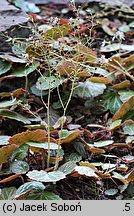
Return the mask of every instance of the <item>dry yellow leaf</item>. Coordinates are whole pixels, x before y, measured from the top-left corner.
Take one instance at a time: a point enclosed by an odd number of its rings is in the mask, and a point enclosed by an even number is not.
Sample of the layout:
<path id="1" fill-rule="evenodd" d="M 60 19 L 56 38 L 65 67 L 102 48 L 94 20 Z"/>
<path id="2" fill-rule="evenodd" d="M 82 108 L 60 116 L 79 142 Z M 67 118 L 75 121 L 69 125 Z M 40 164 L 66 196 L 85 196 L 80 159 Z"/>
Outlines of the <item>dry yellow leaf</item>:
<path id="1" fill-rule="evenodd" d="M 8 145 L 1 148 L 0 149 L 0 164 L 2 164 L 8 162 L 9 159 L 13 152 L 17 147 L 17 146 L 13 144 L 14 145 Z"/>

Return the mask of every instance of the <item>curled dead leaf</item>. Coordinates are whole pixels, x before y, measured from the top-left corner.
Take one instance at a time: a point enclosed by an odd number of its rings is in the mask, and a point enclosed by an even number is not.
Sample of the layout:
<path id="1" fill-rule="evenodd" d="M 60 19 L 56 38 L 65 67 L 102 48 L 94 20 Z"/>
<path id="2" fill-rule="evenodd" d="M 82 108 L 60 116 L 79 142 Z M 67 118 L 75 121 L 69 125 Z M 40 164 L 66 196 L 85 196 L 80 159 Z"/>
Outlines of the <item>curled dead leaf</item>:
<path id="1" fill-rule="evenodd" d="M 75 52 L 76 50 L 77 55 L 75 57 L 74 55 L 74 60 L 78 60 L 80 61 L 92 63 L 96 61 L 97 59 L 97 57 L 96 52 L 82 44 L 78 43 L 74 48 Z M 79 53 L 79 57 L 78 55 Z"/>
<path id="2" fill-rule="evenodd" d="M 130 81 L 129 80 L 125 80 L 125 81 L 119 83 L 112 86 L 113 88 L 117 89 L 121 89 L 128 88 L 130 85 Z"/>
<path id="3" fill-rule="evenodd" d="M 0 164 L 2 164 L 8 162 L 8 161 L 10 158 L 10 157 L 14 151 L 17 147 L 17 146 L 13 144 L 12 146 L 10 145 L 4 146 L 1 148 L 0 149 Z"/>
<path id="4" fill-rule="evenodd" d="M 87 79 L 89 81 L 91 81 L 97 83 L 99 83 L 108 84 L 112 82 L 113 81 L 109 78 L 103 77 L 92 77 Z"/>
<path id="5" fill-rule="evenodd" d="M 81 134 L 82 134 L 82 131 L 78 130 L 79 131 L 72 131 L 74 132 L 71 131 L 69 135 L 64 138 L 61 138 L 60 140 L 60 144 L 67 143 L 69 143 L 74 140 Z"/>
<path id="6" fill-rule="evenodd" d="M 119 110 L 115 113 L 112 119 L 112 121 L 119 120 L 117 119 L 122 119 L 134 106 L 134 96 L 131 97 L 131 98 L 124 103 L 122 105 Z"/>
<path id="7" fill-rule="evenodd" d="M 32 131 L 28 130 L 24 132 L 16 134 L 9 139 L 9 144 L 16 144 L 16 145 L 20 146 L 25 143 L 29 141 L 35 141 L 39 142 L 46 137 L 47 133 L 46 131 L 41 129 L 39 129 Z"/>
<path id="8" fill-rule="evenodd" d="M 16 175 L 12 175 L 0 181 L 0 183 L 6 183 L 15 179 L 22 176 L 20 175 L 22 174 L 14 174 Z"/>

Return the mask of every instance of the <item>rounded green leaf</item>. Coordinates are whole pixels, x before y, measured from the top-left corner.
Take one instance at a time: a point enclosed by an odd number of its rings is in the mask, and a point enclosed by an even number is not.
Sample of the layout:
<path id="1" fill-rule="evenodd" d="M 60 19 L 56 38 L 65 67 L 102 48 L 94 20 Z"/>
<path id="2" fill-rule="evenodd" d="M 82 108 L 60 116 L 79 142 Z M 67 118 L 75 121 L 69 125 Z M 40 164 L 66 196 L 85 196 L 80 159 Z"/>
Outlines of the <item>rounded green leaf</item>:
<path id="1" fill-rule="evenodd" d="M 23 122 L 25 124 L 30 124 L 31 123 L 27 118 L 16 112 L 6 109 L 0 109 L 0 116 L 7 117 L 7 118 L 12 119 Z"/>
<path id="2" fill-rule="evenodd" d="M 125 141 L 126 144 L 133 143 L 134 141 L 134 136 L 128 136 Z"/>
<path id="3" fill-rule="evenodd" d="M 37 96 L 44 96 L 48 94 L 48 91 L 42 91 L 36 88 L 36 87 L 35 83 L 34 85 L 32 85 L 30 89 L 31 89 L 32 93 L 36 95 Z"/>
<path id="4" fill-rule="evenodd" d="M 116 51 L 121 49 L 129 51 L 134 51 L 134 45 L 130 45 L 117 43 L 112 43 L 114 44 L 107 45 L 103 47 L 101 47 L 100 51 L 103 52 L 111 52 Z"/>
<path id="5" fill-rule="evenodd" d="M 10 70 L 11 66 L 11 63 L 6 61 L 0 61 L 0 75 L 4 74 L 5 73 Z"/>
<path id="6" fill-rule="evenodd" d="M 65 138 L 71 134 L 73 132 L 66 130 L 68 129 L 64 129 L 60 131 L 59 130 L 59 135 L 61 138 Z"/>
<path id="7" fill-rule="evenodd" d="M 113 130 L 117 128 L 121 125 L 121 121 L 123 120 L 117 120 L 113 122 L 112 122 L 110 126 L 110 130 Z"/>
<path id="8" fill-rule="evenodd" d="M 20 146 L 15 150 L 10 158 L 10 161 L 14 161 L 15 159 L 18 160 L 23 160 L 27 155 L 27 151 L 28 153 L 29 146 L 25 144 L 23 144 Z"/>
<path id="9" fill-rule="evenodd" d="M 122 104 L 122 102 L 116 92 L 111 92 L 103 95 L 103 99 L 102 103 L 105 108 L 110 110 L 111 114 L 115 114 L 116 112 L 117 111 L 118 111 Z"/>
<path id="10" fill-rule="evenodd" d="M 65 157 L 66 162 L 67 161 L 71 161 L 78 162 L 81 160 L 82 160 L 82 156 L 78 153 L 76 152 L 72 152 L 74 153 L 69 154 L 71 153 L 67 153 Z"/>
<path id="11" fill-rule="evenodd" d="M 47 127 L 47 125 L 43 124 L 45 125 L 41 124 L 43 125 L 39 124 L 34 124 L 36 125 L 25 125 L 25 127 L 31 130 L 42 129 L 46 129 Z"/>
<path id="12" fill-rule="evenodd" d="M 39 77 L 39 78 L 36 84 L 36 88 L 40 90 L 47 90 L 57 88 L 61 83 L 62 85 L 63 79 L 60 79 L 54 76 L 47 77 L 43 76 L 45 77 Z"/>
<path id="13" fill-rule="evenodd" d="M 0 200 L 12 200 L 14 197 L 16 190 L 16 188 L 14 187 L 10 187 L 6 188 L 3 188 L 1 191 L 0 196 Z"/>
<path id="14" fill-rule="evenodd" d="M 8 101 L 0 102 L 0 109 L 2 109 L 10 107 L 18 104 L 18 101 L 15 99 Z"/>
<path id="15" fill-rule="evenodd" d="M 76 150 L 82 157 L 86 159 L 87 157 L 87 156 L 84 145 L 82 145 L 84 144 L 78 141 L 73 141 L 73 145 Z"/>
<path id="16" fill-rule="evenodd" d="M 134 21 L 133 21 L 129 23 L 129 27 L 134 28 Z"/>
<path id="17" fill-rule="evenodd" d="M 37 171 L 38 170 L 34 170 L 29 172 L 26 174 L 30 179 L 37 181 L 44 182 L 56 182 L 60 180 L 65 178 L 66 176 L 63 172 L 59 171 L 54 171 L 47 173 L 47 172 L 43 170 Z"/>
<path id="18" fill-rule="evenodd" d="M 130 124 L 125 125 L 123 129 L 124 133 L 130 135 L 134 135 L 134 123 L 130 123 Z"/>
<path id="19" fill-rule="evenodd" d="M 116 189 L 110 189 L 105 191 L 105 195 L 112 196 L 118 193 L 118 190 Z"/>
<path id="20" fill-rule="evenodd" d="M 114 141 L 112 140 L 104 140 L 102 141 L 94 142 L 94 146 L 97 147 L 102 147 L 110 145 L 114 143 Z"/>
<path id="21" fill-rule="evenodd" d="M 75 168 L 76 166 L 76 162 L 72 161 L 68 161 L 70 162 L 67 162 L 61 166 L 60 166 L 58 170 L 66 174 L 66 175 L 71 173 Z"/>
<path id="22" fill-rule="evenodd" d="M 12 74 L 13 76 L 20 77 L 26 77 L 27 76 L 31 73 L 35 71 L 39 65 L 39 63 L 35 63 L 31 65 L 26 67 L 22 66 L 17 68 Z"/>
<path id="23" fill-rule="evenodd" d="M 127 32 L 131 30 L 130 29 L 129 25 L 123 25 L 118 28 L 119 30 L 119 31 L 123 32 Z"/>
<path id="24" fill-rule="evenodd" d="M 40 182 L 34 181 L 29 182 L 25 183 L 18 188 L 15 195 L 15 198 L 19 197 L 23 195 L 23 196 L 32 190 L 37 191 L 37 192 L 40 191 L 44 190 L 46 187 Z"/>
<path id="25" fill-rule="evenodd" d="M 97 97 L 99 95 L 103 94 L 104 90 L 106 89 L 106 85 L 102 83 L 97 83 L 89 81 L 85 81 L 87 82 L 80 82 L 74 87 L 76 87 L 73 93 L 73 94 L 75 97 L 79 97 L 85 99 Z"/>
<path id="26" fill-rule="evenodd" d="M 52 192 L 47 191 L 45 190 L 44 192 L 38 193 L 32 193 L 27 196 L 26 196 L 25 200 L 62 200 L 60 197 Z"/>
<path id="27" fill-rule="evenodd" d="M 99 74 L 104 76 L 105 77 L 112 79 L 110 80 L 115 80 L 115 76 L 109 72 L 101 68 L 97 68 L 89 66 L 87 66 L 86 69 L 87 69 L 89 73 L 95 74 Z"/>
<path id="28" fill-rule="evenodd" d="M 24 173 L 28 172 L 29 168 L 29 166 L 26 162 L 22 161 L 14 161 L 11 165 L 11 169 L 13 173 L 17 174 L 21 173 L 22 174 L 26 174 Z"/>
<path id="29" fill-rule="evenodd" d="M 94 170 L 87 166 L 76 166 L 75 169 L 75 171 L 79 173 L 80 175 L 84 175 L 88 177 L 94 177 L 98 179 L 98 175 L 96 174 Z"/>
<path id="30" fill-rule="evenodd" d="M 19 58 L 8 54 L 3 54 L 5 55 L 0 55 L 0 59 L 1 58 L 8 61 L 18 63 L 26 63 L 27 61 L 27 60 L 23 58 Z"/>
<path id="31" fill-rule="evenodd" d="M 16 7 L 17 7 L 26 12 L 39 13 L 40 11 L 40 10 L 34 3 L 25 1 L 26 0 L 12 0 L 12 3 L 14 3 Z"/>
<path id="32" fill-rule="evenodd" d="M 28 60 L 28 56 L 26 54 L 26 44 L 22 42 L 18 43 L 14 43 L 14 45 L 12 47 L 12 52 L 17 56 L 21 58 L 25 58 L 24 57 Z"/>
<path id="33" fill-rule="evenodd" d="M 41 199 L 44 200 L 62 200 L 59 196 L 51 192 L 47 191 L 43 192 L 41 195 Z"/>
<path id="34" fill-rule="evenodd" d="M 50 148 L 48 142 L 41 143 L 35 142 L 26 142 L 26 144 L 32 147 L 38 147 L 36 148 L 46 149 L 46 151 L 49 147 L 49 149 L 53 149 L 57 150 L 58 149 L 58 145 L 56 143 L 50 142 Z"/>
<path id="35" fill-rule="evenodd" d="M 133 95 L 134 97 L 134 91 L 130 90 L 129 91 L 125 90 L 120 91 L 118 92 L 120 96 L 120 99 L 123 103 L 130 99 Z"/>
<path id="36" fill-rule="evenodd" d="M 123 184 L 125 185 L 121 185 L 118 187 L 120 191 L 120 193 L 124 192 L 127 188 L 129 184 Z"/>

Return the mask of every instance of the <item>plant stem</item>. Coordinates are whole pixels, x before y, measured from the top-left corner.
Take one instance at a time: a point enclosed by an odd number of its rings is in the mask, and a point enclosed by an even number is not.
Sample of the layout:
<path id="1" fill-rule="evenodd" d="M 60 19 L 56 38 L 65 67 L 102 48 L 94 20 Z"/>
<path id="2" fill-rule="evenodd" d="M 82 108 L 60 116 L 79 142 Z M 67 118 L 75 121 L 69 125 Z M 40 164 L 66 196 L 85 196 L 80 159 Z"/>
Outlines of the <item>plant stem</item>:
<path id="1" fill-rule="evenodd" d="M 45 151 L 43 151 L 42 154 L 42 170 L 46 169 L 45 168 Z"/>
<path id="2" fill-rule="evenodd" d="M 50 82 L 51 82 L 50 80 L 49 85 L 48 99 L 47 110 L 47 125 L 48 129 L 47 127 L 48 135 L 48 151 L 47 164 L 47 168 L 49 168 L 50 158 L 50 103 L 51 89 L 50 90 L 51 86 Z M 51 74 L 50 75 L 51 77 Z"/>
<path id="3" fill-rule="evenodd" d="M 76 77 L 75 76 L 72 82 L 71 91 L 67 102 L 65 107 L 64 108 L 62 121 L 61 126 L 61 132 L 62 132 L 64 124 L 64 121 L 66 113 L 67 108 L 71 100 L 74 88 L 75 82 Z M 57 170 L 58 168 L 59 162 L 59 158 L 60 146 L 60 142 L 62 137 L 62 133 L 59 133 L 58 148 L 56 158 L 55 166 L 54 170 Z"/>
<path id="4" fill-rule="evenodd" d="M 28 78 L 29 77 L 25 76 L 25 90 L 29 89 L 28 88 Z"/>

